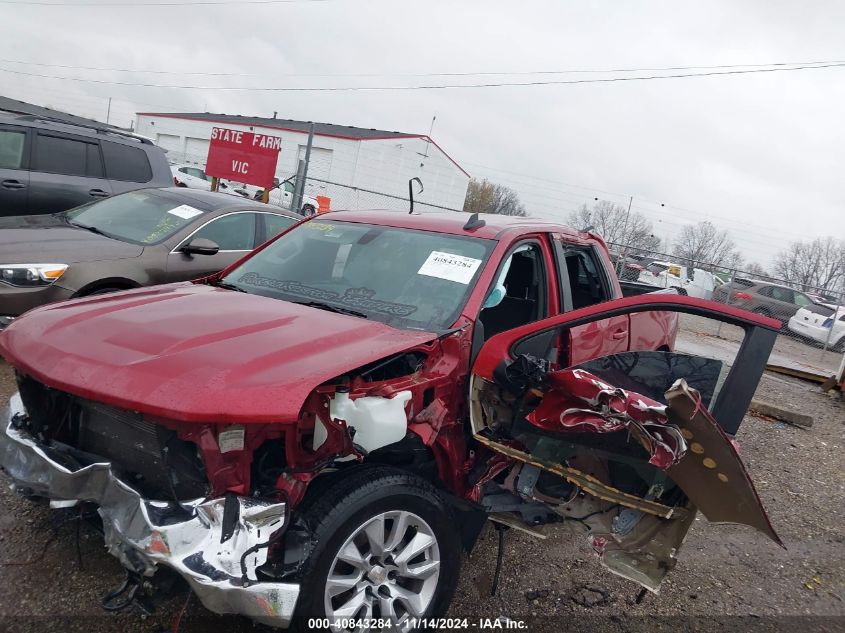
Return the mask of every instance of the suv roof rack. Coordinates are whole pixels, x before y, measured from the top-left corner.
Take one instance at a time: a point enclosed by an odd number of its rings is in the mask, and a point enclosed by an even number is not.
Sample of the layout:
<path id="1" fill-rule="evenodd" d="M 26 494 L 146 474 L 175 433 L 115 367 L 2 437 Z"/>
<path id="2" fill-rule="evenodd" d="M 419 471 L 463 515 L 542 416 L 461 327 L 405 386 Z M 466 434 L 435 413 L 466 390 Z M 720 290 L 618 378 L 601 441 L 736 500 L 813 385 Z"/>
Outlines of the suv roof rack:
<path id="1" fill-rule="evenodd" d="M 65 120 L 61 118 L 34 114 L 21 111 L 3 109 L 2 112 L 20 115 L 15 118 L 21 121 L 43 121 L 84 128 L 92 130 L 102 134 L 111 134 L 133 139 L 143 144 L 155 145 L 150 139 L 129 132 L 123 131 L 116 128 L 108 127 Z"/>

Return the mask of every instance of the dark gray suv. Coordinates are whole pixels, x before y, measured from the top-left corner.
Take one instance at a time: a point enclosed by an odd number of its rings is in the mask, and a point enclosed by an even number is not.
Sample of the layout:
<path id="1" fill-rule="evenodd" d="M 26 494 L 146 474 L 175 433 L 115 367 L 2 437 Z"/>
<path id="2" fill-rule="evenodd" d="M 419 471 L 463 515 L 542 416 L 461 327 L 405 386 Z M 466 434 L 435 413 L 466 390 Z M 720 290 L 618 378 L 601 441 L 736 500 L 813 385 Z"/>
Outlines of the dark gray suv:
<path id="1" fill-rule="evenodd" d="M 111 128 L 80 125 L 29 115 L 17 115 L 0 112 L 0 217 L 60 212 L 98 199 L 140 188 L 172 186 L 172 177 L 164 151 L 149 140 Z"/>

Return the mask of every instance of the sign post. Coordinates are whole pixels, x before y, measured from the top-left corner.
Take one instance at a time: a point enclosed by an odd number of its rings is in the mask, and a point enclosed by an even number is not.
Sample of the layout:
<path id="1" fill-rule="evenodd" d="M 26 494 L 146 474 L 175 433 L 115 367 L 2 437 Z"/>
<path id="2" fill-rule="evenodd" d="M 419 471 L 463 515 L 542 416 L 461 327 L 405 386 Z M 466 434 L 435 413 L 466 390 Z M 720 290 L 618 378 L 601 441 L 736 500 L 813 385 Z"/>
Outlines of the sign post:
<path id="1" fill-rule="evenodd" d="M 220 178 L 262 187 L 267 194 L 273 186 L 278 157 L 281 147 L 281 138 L 239 130 L 215 127 L 212 131 L 205 173 L 212 176 L 212 189 Z"/>

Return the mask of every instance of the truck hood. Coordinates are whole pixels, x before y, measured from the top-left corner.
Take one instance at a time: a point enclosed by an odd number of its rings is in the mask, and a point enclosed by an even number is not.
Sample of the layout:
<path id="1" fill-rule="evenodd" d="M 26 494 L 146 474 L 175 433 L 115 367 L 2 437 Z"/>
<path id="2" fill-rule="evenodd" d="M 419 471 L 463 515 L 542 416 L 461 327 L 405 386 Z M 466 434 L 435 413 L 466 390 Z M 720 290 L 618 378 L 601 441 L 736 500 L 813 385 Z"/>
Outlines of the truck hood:
<path id="1" fill-rule="evenodd" d="M 199 284 L 181 283 L 74 300 L 35 309 L 0 333 L 0 353 L 9 363 L 47 385 L 89 399 L 167 419 L 195 422 L 284 422 L 296 420 L 309 392 L 324 382 L 366 364 L 433 340 L 437 334 L 396 329 L 381 323 L 273 299 Z"/>
<path id="2" fill-rule="evenodd" d="M 109 238 L 72 225 L 59 216 L 45 215 L 43 216 L 21 216 L 0 218 L 0 264 L 35 263 L 61 263 L 70 264 L 89 261 L 97 261 L 139 257 L 143 249 L 141 246 Z"/>

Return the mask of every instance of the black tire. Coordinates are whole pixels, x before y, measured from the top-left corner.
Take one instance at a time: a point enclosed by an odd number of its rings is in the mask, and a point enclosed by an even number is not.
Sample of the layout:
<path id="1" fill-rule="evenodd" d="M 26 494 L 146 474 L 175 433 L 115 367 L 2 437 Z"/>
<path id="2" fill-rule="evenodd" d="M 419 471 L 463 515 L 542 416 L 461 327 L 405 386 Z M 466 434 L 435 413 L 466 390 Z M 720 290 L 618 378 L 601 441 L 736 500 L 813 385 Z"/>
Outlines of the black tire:
<path id="1" fill-rule="evenodd" d="M 299 630 L 307 630 L 308 618 L 327 618 L 325 603 L 326 583 L 340 549 L 357 530 L 371 519 L 383 513 L 394 511 L 410 512 L 423 520 L 432 531 L 439 553 L 439 575 L 424 617 L 439 617 L 446 612 L 456 589 L 462 557 L 459 535 L 449 508 L 440 492 L 429 483 L 405 471 L 388 467 L 363 467 L 352 470 L 347 476 L 335 478 L 331 486 L 322 489 L 319 495 L 310 495 L 303 502 L 303 518 L 312 531 L 312 552 L 300 575 L 301 588 L 294 625 Z"/>
<path id="2" fill-rule="evenodd" d="M 316 210 L 314 206 L 310 204 L 305 204 L 302 208 L 302 215 L 306 217 L 309 217 L 314 215 Z"/>

